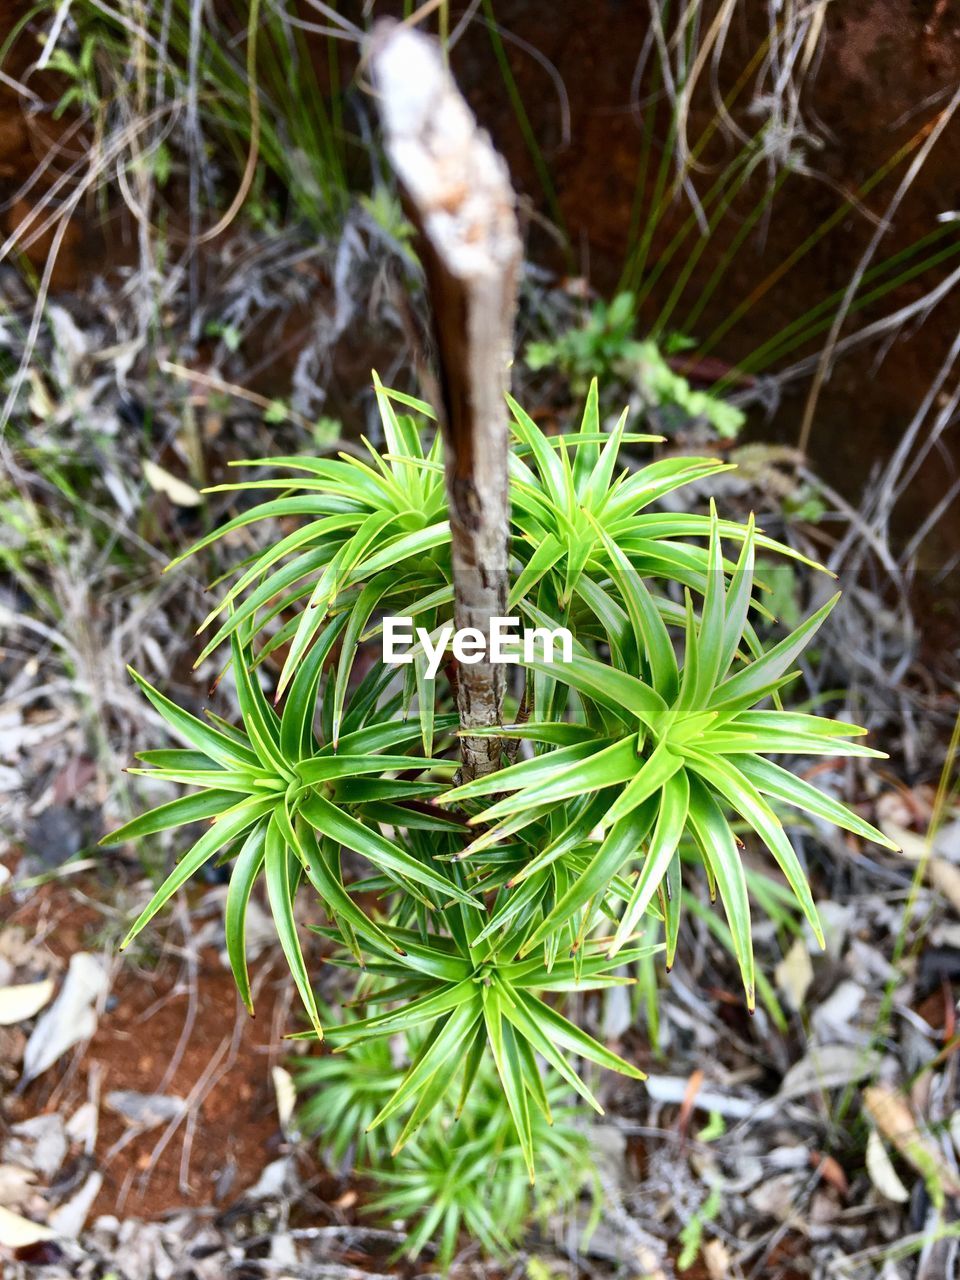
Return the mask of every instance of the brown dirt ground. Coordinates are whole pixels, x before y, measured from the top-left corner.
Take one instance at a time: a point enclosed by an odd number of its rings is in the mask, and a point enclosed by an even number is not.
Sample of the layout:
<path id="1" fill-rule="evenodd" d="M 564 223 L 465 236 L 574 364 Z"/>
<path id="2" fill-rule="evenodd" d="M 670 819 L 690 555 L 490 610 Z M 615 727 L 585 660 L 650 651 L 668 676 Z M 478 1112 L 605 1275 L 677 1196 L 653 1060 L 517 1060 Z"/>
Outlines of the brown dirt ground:
<path id="1" fill-rule="evenodd" d="M 52 1109 L 71 1114 L 87 1097 L 92 1072 L 98 1073 L 101 1100 L 112 1090 L 157 1091 L 186 1098 L 218 1057 L 215 1083 L 200 1103 L 183 1186 L 180 1176 L 187 1126 L 183 1123 L 155 1161 L 152 1153 L 165 1129 L 161 1125 L 131 1142 L 109 1160 L 103 1159 L 127 1129 L 124 1120 L 102 1104 L 96 1151 L 105 1182 L 92 1213 L 153 1218 L 181 1207 L 225 1206 L 255 1182 L 267 1164 L 279 1155 L 282 1143 L 270 1067 L 283 1060 L 282 1034 L 295 1028 L 287 975 L 275 967 L 251 971 L 260 986 L 255 1019 L 239 1008 L 232 977 L 211 947 L 200 954 L 196 986 L 196 1016 L 177 1069 L 164 1086 L 164 1074 L 184 1031 L 189 1002 L 177 959 L 163 957 L 155 970 L 122 962 L 96 1033 L 78 1062 L 68 1057 L 9 1102 L 8 1119 L 12 1122 Z M 63 961 L 80 948 L 93 949 L 96 933 L 103 923 L 96 906 L 77 901 L 74 891 L 62 883 L 45 886 L 8 917 L 9 923 L 44 932 L 46 946 Z M 96 891 L 96 886 L 83 885 L 84 894 Z"/>

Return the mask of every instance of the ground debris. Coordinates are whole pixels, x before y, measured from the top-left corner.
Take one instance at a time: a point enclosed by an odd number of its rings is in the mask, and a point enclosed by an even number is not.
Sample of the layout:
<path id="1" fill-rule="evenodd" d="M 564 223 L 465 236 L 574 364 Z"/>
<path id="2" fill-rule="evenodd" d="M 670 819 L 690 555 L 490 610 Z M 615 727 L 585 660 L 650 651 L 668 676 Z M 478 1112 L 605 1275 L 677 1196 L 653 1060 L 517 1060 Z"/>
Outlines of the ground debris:
<path id="1" fill-rule="evenodd" d="M 94 1035 L 98 1021 L 97 1005 L 106 995 L 109 988 L 109 978 L 106 965 L 99 957 L 79 951 L 71 957 L 65 981 L 54 1003 L 39 1019 L 26 1045 L 23 1067 L 23 1081 L 28 1083 L 43 1073 L 71 1048 Z"/>

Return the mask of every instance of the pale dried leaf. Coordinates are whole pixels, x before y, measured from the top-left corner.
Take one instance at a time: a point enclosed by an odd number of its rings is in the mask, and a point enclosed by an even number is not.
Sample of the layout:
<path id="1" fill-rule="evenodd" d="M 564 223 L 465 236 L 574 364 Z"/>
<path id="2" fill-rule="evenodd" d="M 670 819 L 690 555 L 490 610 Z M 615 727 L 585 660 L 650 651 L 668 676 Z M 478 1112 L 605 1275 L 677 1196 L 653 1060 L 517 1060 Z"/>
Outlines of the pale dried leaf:
<path id="1" fill-rule="evenodd" d="M 627 1139 L 621 1130 L 614 1125 L 597 1123 L 585 1126 L 585 1136 L 589 1144 L 591 1161 L 605 1183 L 615 1187 L 626 1186 L 628 1181 L 627 1164 Z"/>
<path id="2" fill-rule="evenodd" d="M 842 904 L 830 899 L 817 902 L 817 909 L 824 937 L 826 955 L 834 959 L 841 959 L 848 936 L 856 924 L 854 908 L 848 904 Z M 806 939 L 808 951 L 813 955 L 821 954 L 821 949 L 807 922 L 804 927 L 803 935 Z"/>
<path id="3" fill-rule="evenodd" d="M 289 1232 L 276 1232 L 271 1235 L 269 1259 L 272 1265 L 282 1273 L 283 1267 L 299 1267 L 299 1256 L 294 1238 Z"/>
<path id="4" fill-rule="evenodd" d="M 731 1273 L 731 1260 L 728 1248 L 721 1240 L 713 1238 L 704 1242 L 701 1247 L 701 1256 L 711 1280 L 727 1280 Z"/>
<path id="5" fill-rule="evenodd" d="M 929 842 L 927 836 L 912 829 L 919 819 L 925 827 L 929 813 L 920 796 L 913 792 L 915 803 L 911 803 L 911 798 L 897 791 L 890 791 L 880 796 L 876 803 L 876 817 L 879 828 L 900 847 L 902 856 L 912 861 L 920 861 L 929 853 Z"/>
<path id="6" fill-rule="evenodd" d="M 931 884 L 949 903 L 955 913 L 960 917 L 960 868 L 943 858 L 936 856 L 932 856 L 927 863 L 927 875 Z"/>
<path id="7" fill-rule="evenodd" d="M 897 844 L 902 856 L 912 862 L 920 862 L 929 852 L 929 842 L 927 836 L 888 820 L 879 822 L 878 825 L 885 835 Z"/>
<path id="8" fill-rule="evenodd" d="M 873 1185 L 886 1199 L 903 1204 L 909 1200 L 909 1194 L 896 1172 L 877 1129 L 871 1129 L 866 1148 L 866 1169 Z"/>
<path id="9" fill-rule="evenodd" d="M 260 1177 L 254 1185 L 245 1192 L 245 1199 L 253 1201 L 274 1198 L 282 1193 L 288 1177 L 293 1172 L 294 1166 L 291 1157 L 284 1156 L 268 1164 L 263 1170 Z"/>
<path id="10" fill-rule="evenodd" d="M 65 981 L 54 1003 L 43 1013 L 35 1026 L 25 1049 L 23 1079 L 28 1082 L 43 1073 L 73 1046 L 92 1037 L 97 1027 L 96 1003 L 109 989 L 109 981 L 105 966 L 99 958 L 89 953 L 80 952 L 72 955 Z"/>
<path id="11" fill-rule="evenodd" d="M 73 385 L 80 365 L 90 351 L 88 337 L 78 326 L 68 311 L 58 304 L 49 303 L 46 309 L 46 316 L 51 329 L 53 340 L 52 371 L 60 388 L 66 390 Z"/>
<path id="12" fill-rule="evenodd" d="M 95 1148 L 98 1129 L 99 1111 L 96 1103 L 91 1100 L 80 1105 L 66 1124 L 66 1133 L 71 1142 L 81 1144 L 87 1153 L 91 1154 Z"/>
<path id="13" fill-rule="evenodd" d="M 0 933 L 0 956 L 6 959 L 16 968 L 37 964 L 37 945 L 33 935 L 19 925 L 7 925 Z M 21 735 L 21 729 L 17 727 L 14 731 L 14 737 Z M 0 733 L 0 753 L 3 749 L 2 733 Z"/>
<path id="14" fill-rule="evenodd" d="M 56 411 L 56 404 L 51 395 L 39 372 L 35 368 L 28 371 L 27 379 L 30 389 L 28 401 L 28 407 L 33 415 L 42 421 L 46 422 L 53 417 Z"/>
<path id="15" fill-rule="evenodd" d="M 0 1206 L 0 1246 L 12 1250 L 22 1249 L 55 1238 L 55 1232 L 43 1225 L 32 1221 Z"/>
<path id="16" fill-rule="evenodd" d="M 67 1201 L 56 1209 L 50 1216 L 50 1226 L 60 1238 L 75 1239 L 79 1237 L 88 1216 L 103 1184 L 103 1175 L 98 1171 L 92 1171 L 81 1188 Z"/>
<path id="17" fill-rule="evenodd" d="M 748 1202 L 760 1215 L 772 1217 L 780 1222 L 792 1222 L 797 1220 L 797 1194 L 800 1177 L 799 1173 L 790 1172 L 768 1178 L 749 1193 Z"/>
<path id="18" fill-rule="evenodd" d="M 624 986 L 612 986 L 603 991 L 602 1035 L 605 1042 L 619 1040 L 634 1023 L 635 1018 L 628 989 Z"/>
<path id="19" fill-rule="evenodd" d="M 708 1088 L 699 1090 L 696 1099 L 697 1109 L 708 1113 L 714 1111 L 725 1117 L 745 1119 L 755 1114 L 758 1104 L 755 1100 L 722 1094 Z M 682 1104 L 687 1094 L 689 1083 L 687 1078 L 682 1077 L 651 1074 L 645 1083 L 645 1091 L 655 1101 L 678 1105 Z"/>
<path id="20" fill-rule="evenodd" d="M 942 1208 L 946 1194 L 960 1197 L 960 1176 L 950 1167 L 933 1139 L 919 1127 L 911 1109 L 902 1094 L 885 1085 L 880 1084 L 865 1088 L 863 1095 L 864 1106 L 882 1136 L 891 1143 L 901 1157 L 923 1176 L 930 1197 L 936 1207 Z"/>
<path id="21" fill-rule="evenodd" d="M 10 1138 L 5 1147 L 5 1153 L 8 1158 L 34 1170 L 46 1178 L 52 1178 L 61 1166 L 67 1154 L 68 1144 L 63 1120 L 58 1113 L 43 1113 L 12 1125 Z"/>
<path id="22" fill-rule="evenodd" d="M 960 863 L 960 818 L 956 818 L 940 827 L 934 839 L 934 853 L 954 863 Z"/>
<path id="23" fill-rule="evenodd" d="M 0 1166 L 0 1206 L 13 1209 L 22 1206 L 29 1195 L 32 1185 L 36 1180 L 37 1175 L 34 1171 L 19 1164 L 3 1162 Z"/>
<path id="24" fill-rule="evenodd" d="M 879 1056 L 875 1051 L 847 1045 L 811 1045 L 803 1058 L 791 1066 L 784 1076 L 779 1093 L 780 1099 L 796 1097 L 832 1088 L 838 1088 L 872 1075 L 878 1066 Z"/>
<path id="25" fill-rule="evenodd" d="M 51 978 L 38 982 L 0 987 L 0 1025 L 5 1026 L 14 1025 L 28 1020 L 40 1012 L 49 1002 L 56 986 Z"/>
<path id="26" fill-rule="evenodd" d="M 865 1035 L 857 1026 L 857 1017 L 866 996 L 866 990 L 857 982 L 848 979 L 839 983 L 829 997 L 811 1013 L 811 1022 L 819 1040 L 826 1042 L 853 1042 Z"/>
<path id="27" fill-rule="evenodd" d="M 271 1075 L 277 1102 L 277 1107 L 281 1131 L 288 1135 L 290 1122 L 294 1114 L 296 1103 L 296 1089 L 290 1073 L 280 1066 L 273 1066 Z"/>
<path id="28" fill-rule="evenodd" d="M 121 1116 L 131 1125 L 147 1130 L 168 1122 L 181 1114 L 186 1104 L 184 1098 L 173 1095 L 150 1094 L 129 1090 L 115 1090 L 106 1094 L 105 1101 L 107 1107 Z"/>
<path id="29" fill-rule="evenodd" d="M 787 1002 L 794 1011 L 799 1011 L 803 1006 L 804 999 L 814 976 L 809 950 L 803 937 L 796 937 L 784 958 L 775 968 L 775 978 L 777 986 L 783 994 Z"/>
<path id="30" fill-rule="evenodd" d="M 19 769 L 12 766 L 0 765 L 0 794 L 11 794 L 23 785 L 23 776 Z"/>
<path id="31" fill-rule="evenodd" d="M 166 496 L 174 505 L 182 507 L 194 507 L 200 505 L 202 498 L 200 494 L 193 486 L 172 474 L 150 459 L 145 459 L 142 464 L 144 479 L 153 490 Z"/>

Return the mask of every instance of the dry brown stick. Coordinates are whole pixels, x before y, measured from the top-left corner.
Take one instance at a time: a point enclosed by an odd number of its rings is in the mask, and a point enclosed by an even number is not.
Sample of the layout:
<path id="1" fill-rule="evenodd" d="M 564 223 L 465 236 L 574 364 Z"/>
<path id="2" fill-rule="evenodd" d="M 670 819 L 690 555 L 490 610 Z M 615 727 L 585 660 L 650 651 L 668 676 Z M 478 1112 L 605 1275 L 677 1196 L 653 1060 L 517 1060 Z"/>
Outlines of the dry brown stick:
<path id="1" fill-rule="evenodd" d="M 439 362 L 455 595 L 455 626 L 480 630 L 489 645 L 490 618 L 506 614 L 508 541 L 507 416 L 505 404 L 521 250 L 514 195 L 506 165 L 464 102 L 434 41 L 409 27 L 383 21 L 375 27 L 367 51 L 385 138 L 387 156 L 397 176 L 408 215 L 416 229 L 430 297 Z M 458 668 L 457 697 L 461 728 L 467 730 L 500 724 L 505 668 L 485 660 Z M 501 756 L 498 739 L 465 736 L 462 741 L 462 779 L 467 780 L 496 770 Z"/>

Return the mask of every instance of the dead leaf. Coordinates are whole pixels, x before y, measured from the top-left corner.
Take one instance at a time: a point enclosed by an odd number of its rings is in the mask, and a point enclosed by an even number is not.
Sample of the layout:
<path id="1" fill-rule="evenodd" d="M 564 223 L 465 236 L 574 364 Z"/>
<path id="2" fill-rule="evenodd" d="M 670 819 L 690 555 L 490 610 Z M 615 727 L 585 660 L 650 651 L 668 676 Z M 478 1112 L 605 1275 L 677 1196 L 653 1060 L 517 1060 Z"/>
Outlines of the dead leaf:
<path id="1" fill-rule="evenodd" d="M 909 1194 L 895 1170 L 880 1135 L 876 1129 L 872 1128 L 869 1133 L 866 1150 L 866 1168 L 871 1181 L 876 1189 L 888 1200 L 898 1203 L 906 1203 L 909 1199 Z"/>
<path id="2" fill-rule="evenodd" d="M 0 1167 L 0 1207 L 15 1208 L 22 1206 L 29 1196 L 37 1176 L 34 1171 L 15 1163 L 2 1163 Z"/>
<path id="3" fill-rule="evenodd" d="M 605 1042 L 619 1040 L 634 1023 L 635 1017 L 628 988 L 621 986 L 614 986 L 604 989 L 603 997 L 602 1035 Z"/>
<path id="4" fill-rule="evenodd" d="M 34 936 L 20 925 L 8 925 L 0 933 L 0 956 L 9 961 L 14 968 L 18 968 L 37 964 L 37 946 Z M 16 729 L 15 736 L 20 736 L 20 730 Z"/>
<path id="5" fill-rule="evenodd" d="M 109 980 L 103 961 L 89 953 L 79 952 L 72 955 L 64 983 L 55 1001 L 40 1017 L 33 1030 L 24 1053 L 23 1081 L 29 1082 L 44 1072 L 73 1046 L 92 1037 L 97 1027 L 96 1003 L 109 989 Z"/>
<path id="6" fill-rule="evenodd" d="M 829 997 L 811 1013 L 811 1024 L 818 1040 L 825 1043 L 834 1042 L 863 1042 L 864 1034 L 857 1026 L 857 1015 L 866 997 L 864 986 L 850 979 L 845 979 L 838 984 Z"/>
<path id="7" fill-rule="evenodd" d="M 128 1090 L 117 1090 L 107 1093 L 105 1100 L 107 1107 L 123 1117 L 128 1123 L 141 1129 L 148 1130 L 168 1122 L 181 1114 L 186 1104 L 184 1098 L 173 1095 L 149 1094 Z"/>
<path id="8" fill-rule="evenodd" d="M 798 1174 L 791 1172 L 768 1178 L 757 1186 L 747 1197 L 749 1203 L 760 1215 L 772 1217 L 780 1222 L 789 1222 L 799 1224 L 797 1210 Z"/>
<path id="9" fill-rule="evenodd" d="M 0 1094 L 2 1094 L 5 1085 L 11 1085 L 16 1082 L 26 1043 L 26 1034 L 18 1027 L 0 1028 Z"/>
<path id="10" fill-rule="evenodd" d="M 284 1156 L 266 1165 L 255 1185 L 246 1191 L 244 1198 L 251 1201 L 275 1198 L 281 1194 L 288 1177 L 294 1172 L 293 1159 L 289 1156 Z"/>
<path id="11" fill-rule="evenodd" d="M 284 1274 L 290 1269 L 299 1269 L 300 1258 L 294 1238 L 291 1234 L 277 1231 L 271 1234 L 269 1259 L 271 1264 L 271 1270 L 275 1269 L 279 1274 Z"/>
<path id="12" fill-rule="evenodd" d="M 945 859 L 937 856 L 931 856 L 927 864 L 927 876 L 932 886 L 946 898 L 955 913 L 960 917 L 960 869 Z"/>
<path id="13" fill-rule="evenodd" d="M 922 784 L 913 788 L 903 787 L 883 793 L 876 801 L 876 812 L 881 824 L 888 821 L 904 827 L 912 827 L 924 830 L 932 817 L 935 800 L 935 793 L 929 786 Z"/>
<path id="14" fill-rule="evenodd" d="M 12 1126 L 11 1135 L 4 1148 L 6 1157 L 35 1171 L 50 1180 L 60 1168 L 67 1154 L 68 1142 L 62 1117 L 55 1112 L 38 1114 Z"/>
<path id="15" fill-rule="evenodd" d="M 70 1141 L 78 1144 L 82 1144 L 87 1154 L 92 1154 L 96 1144 L 99 1115 L 97 1104 L 93 1100 L 82 1103 L 66 1123 L 66 1133 Z"/>
<path id="16" fill-rule="evenodd" d="M 811 1151 L 809 1156 L 810 1164 L 819 1172 L 821 1179 L 838 1192 L 839 1196 L 846 1197 L 849 1192 L 849 1183 L 843 1168 L 833 1156 L 817 1151 Z"/>
<path id="17" fill-rule="evenodd" d="M 9 986 L 0 988 L 0 1026 L 10 1026 L 26 1021 L 33 1017 L 49 1003 L 55 988 L 53 980 L 47 979 L 39 982 Z"/>
<path id="18" fill-rule="evenodd" d="M 79 1237 L 103 1183 L 103 1175 L 98 1171 L 92 1171 L 81 1188 L 67 1201 L 58 1207 L 50 1216 L 50 1225 L 56 1235 L 62 1238 L 75 1239 Z"/>
<path id="19" fill-rule="evenodd" d="M 930 851 L 927 837 L 913 828 L 919 824 L 925 826 L 929 814 L 918 808 L 909 793 L 891 791 L 880 796 L 876 803 L 877 826 L 900 847 L 902 856 L 912 861 L 919 861 Z"/>
<path id="20" fill-rule="evenodd" d="M 940 827 L 934 839 L 934 852 L 951 862 L 960 863 L 960 818 L 956 818 Z"/>
<path id="21" fill-rule="evenodd" d="M 296 1090 L 291 1074 L 281 1066 L 274 1066 L 271 1073 L 277 1102 L 277 1107 L 281 1130 L 285 1135 L 290 1136 L 290 1125 L 294 1115 L 296 1104 Z"/>
<path id="22" fill-rule="evenodd" d="M 30 391 L 28 402 L 28 407 L 33 415 L 42 421 L 49 421 L 54 415 L 56 411 L 56 404 L 51 395 L 38 370 L 31 368 L 27 375 Z"/>
<path id="23" fill-rule="evenodd" d="M 5 1208 L 0 1207 L 0 1246 L 12 1250 L 22 1249 L 55 1238 L 55 1233 L 47 1227 L 23 1217 Z"/>
<path id="24" fill-rule="evenodd" d="M 624 1187 L 627 1182 L 627 1137 L 616 1125 L 596 1123 L 584 1125 L 584 1133 L 589 1146 L 591 1163 L 597 1170 L 605 1184 L 615 1187 Z"/>
<path id="25" fill-rule="evenodd" d="M 787 1002 L 794 1011 L 802 1010 L 804 999 L 814 976 L 812 963 L 805 939 L 798 936 L 793 942 L 787 953 L 775 969 L 775 978 L 777 986 L 786 998 Z"/>
<path id="26" fill-rule="evenodd" d="M 905 1098 L 898 1092 L 885 1085 L 874 1085 L 865 1089 L 863 1095 L 864 1106 L 882 1136 L 891 1143 L 901 1157 L 923 1177 L 930 1197 L 936 1207 L 942 1210 L 946 1195 L 960 1196 L 960 1177 L 946 1162 L 941 1152 L 931 1137 L 921 1130 Z"/>
<path id="27" fill-rule="evenodd" d="M 182 507 L 194 507 L 200 505 L 203 499 L 199 492 L 185 481 L 175 476 L 150 459 L 144 459 L 142 466 L 144 479 L 153 490 L 166 496 L 174 505 Z"/>
<path id="28" fill-rule="evenodd" d="M 783 1078 L 778 1096 L 783 1099 L 843 1086 L 871 1075 L 875 1072 L 879 1062 L 879 1055 L 874 1051 L 847 1045 L 811 1045 L 804 1057 L 789 1068 Z"/>
<path id="29" fill-rule="evenodd" d="M 696 1099 L 697 1109 L 707 1113 L 717 1111 L 721 1116 L 739 1119 L 745 1119 L 754 1115 L 759 1104 L 753 1099 L 723 1094 L 707 1087 L 699 1092 Z M 651 1074 L 644 1084 L 648 1094 L 654 1101 L 679 1105 L 683 1103 L 689 1084 L 689 1078 Z"/>
<path id="30" fill-rule="evenodd" d="M 64 391 L 73 387 L 80 366 L 88 354 L 90 346 L 88 337 L 78 326 L 68 311 L 58 304 L 49 303 L 46 308 L 46 316 L 53 336 L 52 371 L 59 387 Z"/>
<path id="31" fill-rule="evenodd" d="M 667 1276 L 656 1253 L 648 1246 L 641 1243 L 636 1247 L 636 1266 L 639 1276 L 639 1280 L 667 1280 Z"/>
<path id="32" fill-rule="evenodd" d="M 729 1280 L 731 1262 L 729 1250 L 721 1240 L 713 1238 L 704 1242 L 701 1247 L 701 1256 L 711 1280 Z"/>

